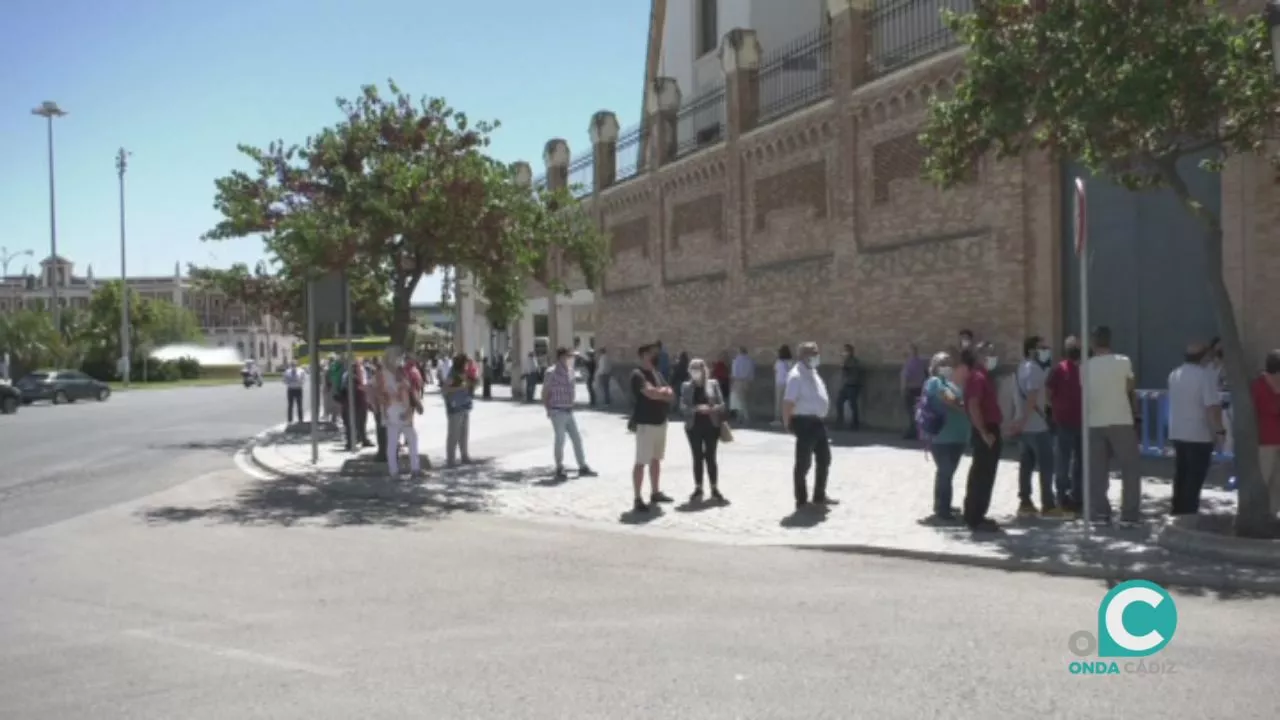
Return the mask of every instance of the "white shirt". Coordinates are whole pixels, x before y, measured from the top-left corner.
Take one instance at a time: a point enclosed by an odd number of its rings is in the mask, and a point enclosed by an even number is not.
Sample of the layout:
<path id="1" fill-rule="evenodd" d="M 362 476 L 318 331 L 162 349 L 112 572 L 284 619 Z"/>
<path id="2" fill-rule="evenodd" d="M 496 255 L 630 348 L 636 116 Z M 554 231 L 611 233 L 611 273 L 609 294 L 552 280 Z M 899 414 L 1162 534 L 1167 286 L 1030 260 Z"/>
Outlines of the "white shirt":
<path id="1" fill-rule="evenodd" d="M 538 362 L 535 356 L 526 356 L 523 366 L 525 374 L 530 374 L 538 372 Z"/>
<path id="2" fill-rule="evenodd" d="M 1218 372 L 1195 364 L 1186 363 L 1173 370 L 1168 379 L 1169 413 L 1169 438 L 1176 441 L 1210 443 L 1214 441 L 1214 432 L 1209 423 L 1207 412 L 1209 408 L 1221 405 L 1221 396 L 1217 384 Z"/>
<path id="3" fill-rule="evenodd" d="M 299 367 L 293 367 L 285 371 L 283 377 L 283 381 L 287 388 L 292 389 L 300 389 L 304 387 L 308 373 L 303 369 Z"/>
<path id="4" fill-rule="evenodd" d="M 611 363 L 609 357 L 606 353 L 598 354 L 596 376 L 609 375 L 611 369 Z"/>
<path id="5" fill-rule="evenodd" d="M 384 368 L 381 375 L 383 386 L 382 388 L 389 400 L 387 406 L 383 408 L 383 416 L 386 421 L 400 422 L 404 414 L 409 408 L 400 396 L 400 384 L 397 380 L 395 370 Z"/>
<path id="6" fill-rule="evenodd" d="M 794 402 L 794 416 L 808 416 L 825 418 L 829 411 L 829 394 L 824 381 L 817 372 L 804 365 L 797 364 L 789 373 L 785 382 L 784 400 Z"/>
<path id="7" fill-rule="evenodd" d="M 740 353 L 734 359 L 731 366 L 731 378 L 737 380 L 749 380 L 754 377 L 755 365 L 750 356 L 744 353 Z"/>
<path id="8" fill-rule="evenodd" d="M 1107 427 L 1132 425 L 1134 421 L 1128 386 L 1133 377 L 1132 363 L 1128 357 L 1120 354 L 1091 356 L 1087 362 L 1089 427 Z"/>
<path id="9" fill-rule="evenodd" d="M 777 360 L 775 364 L 775 382 L 780 387 L 785 386 L 788 382 L 793 366 L 792 361 L 782 360 Z"/>

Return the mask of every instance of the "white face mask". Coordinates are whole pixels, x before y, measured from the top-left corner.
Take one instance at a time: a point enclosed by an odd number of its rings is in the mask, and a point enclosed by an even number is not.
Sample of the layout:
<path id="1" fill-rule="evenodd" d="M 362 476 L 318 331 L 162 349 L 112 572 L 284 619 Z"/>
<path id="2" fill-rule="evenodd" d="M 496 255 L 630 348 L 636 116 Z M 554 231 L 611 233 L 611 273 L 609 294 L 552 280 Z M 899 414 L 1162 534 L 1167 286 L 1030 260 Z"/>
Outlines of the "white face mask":
<path id="1" fill-rule="evenodd" d="M 952 379 L 954 368 L 950 367 L 943 367 L 938 369 L 938 373 L 939 377 L 945 380 L 949 381 Z"/>
<path id="2" fill-rule="evenodd" d="M 695 370 L 690 373 L 691 379 L 695 382 L 702 382 L 704 377 L 704 373 L 700 370 Z"/>
<path id="3" fill-rule="evenodd" d="M 1049 363 L 1052 357 L 1050 350 L 1046 349 L 1038 349 L 1037 352 L 1037 358 L 1040 363 L 1045 364 Z"/>
<path id="4" fill-rule="evenodd" d="M 994 356 L 990 356 L 985 359 L 985 366 L 988 371 L 994 370 L 998 365 L 998 357 Z"/>
<path id="5" fill-rule="evenodd" d="M 818 369 L 821 363 L 821 357 L 816 355 L 808 358 L 807 362 L 808 366 L 812 369 Z"/>

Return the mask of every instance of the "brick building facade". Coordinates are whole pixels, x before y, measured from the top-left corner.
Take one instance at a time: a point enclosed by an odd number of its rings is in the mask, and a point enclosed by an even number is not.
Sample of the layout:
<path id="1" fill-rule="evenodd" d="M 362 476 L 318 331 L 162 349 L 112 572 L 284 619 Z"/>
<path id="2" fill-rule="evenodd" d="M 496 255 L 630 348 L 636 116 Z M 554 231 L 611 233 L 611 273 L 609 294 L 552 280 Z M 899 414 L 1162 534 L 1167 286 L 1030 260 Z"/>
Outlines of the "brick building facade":
<path id="1" fill-rule="evenodd" d="M 1036 333 L 1064 336 L 1064 242 L 1071 242 L 1064 218 L 1064 166 L 1042 153 L 1005 161 L 983 158 L 966 186 L 943 192 L 919 179 L 923 152 L 917 140 L 930 97 L 947 95 L 963 75 L 963 50 L 935 46 L 910 63 L 889 67 L 874 49 L 876 13 L 857 0 L 829 0 L 830 24 L 818 29 L 791 66 L 816 70 L 797 82 L 786 112 L 776 110 L 790 94 L 778 91 L 785 60 L 763 54 L 752 30 L 732 29 L 721 42 L 724 88 L 684 99 L 672 79 L 658 78 L 647 106 L 657 109 L 646 124 L 620 138 L 612 113 L 598 113 L 591 123 L 591 154 L 547 171 L 549 182 L 582 180 L 584 201 L 610 235 L 612 263 L 597 294 L 597 345 L 615 349 L 615 361 L 629 361 L 636 345 L 661 338 L 669 349 L 709 357 L 744 344 L 765 368 L 779 345 L 815 340 L 825 347 L 824 360 L 837 362 L 837 346 L 851 341 L 874 367 L 865 403 L 874 423 L 899 423 L 896 370 L 910 341 L 927 353 L 950 343 L 960 327 L 993 341 L 1009 361 L 1018 355 L 1022 337 Z M 1251 357 L 1280 342 L 1280 203 L 1275 174 L 1265 157 L 1233 157 L 1221 178 L 1228 279 Z M 707 132 L 698 116 L 724 119 L 719 132 Z M 759 402 L 769 405 L 771 389 L 760 386 Z"/>

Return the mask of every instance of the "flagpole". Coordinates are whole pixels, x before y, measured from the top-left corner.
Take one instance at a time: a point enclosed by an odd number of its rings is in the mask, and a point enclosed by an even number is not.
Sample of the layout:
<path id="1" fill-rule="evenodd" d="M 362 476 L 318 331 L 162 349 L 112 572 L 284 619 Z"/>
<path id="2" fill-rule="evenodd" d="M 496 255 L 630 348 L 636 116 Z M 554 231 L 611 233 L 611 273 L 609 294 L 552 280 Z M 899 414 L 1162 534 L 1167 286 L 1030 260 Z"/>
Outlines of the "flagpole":
<path id="1" fill-rule="evenodd" d="M 1090 344 L 1088 262 L 1086 193 L 1084 179 L 1078 176 L 1075 181 L 1076 217 L 1076 249 L 1079 262 L 1080 300 L 1080 360 L 1082 423 L 1081 457 L 1079 461 L 1081 465 L 1083 514 L 1086 534 L 1091 531 L 1092 521 L 1090 464 L 1091 450 L 1089 416 L 1090 412 L 1089 393 L 1090 381 L 1088 369 Z"/>

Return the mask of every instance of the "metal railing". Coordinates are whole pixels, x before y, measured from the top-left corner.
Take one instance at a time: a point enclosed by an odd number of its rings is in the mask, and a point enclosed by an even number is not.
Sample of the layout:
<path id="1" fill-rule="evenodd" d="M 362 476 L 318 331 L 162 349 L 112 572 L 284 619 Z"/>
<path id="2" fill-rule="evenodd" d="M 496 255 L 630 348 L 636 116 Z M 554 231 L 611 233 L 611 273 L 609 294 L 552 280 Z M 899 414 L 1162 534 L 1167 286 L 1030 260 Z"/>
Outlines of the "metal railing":
<path id="1" fill-rule="evenodd" d="M 831 37 L 829 28 L 824 25 L 765 55 L 762 61 L 759 76 L 759 124 L 768 123 L 828 97 L 831 92 Z"/>
<path id="2" fill-rule="evenodd" d="M 958 41 L 942 20 L 942 11 L 947 10 L 960 13 L 972 12 L 975 0 L 878 0 L 872 13 L 871 52 L 872 69 L 876 75 L 888 73 L 949 49 L 957 45 Z"/>
<path id="3" fill-rule="evenodd" d="M 646 143 L 642 141 L 646 138 L 647 126 L 644 122 L 632 128 L 627 130 L 620 135 L 617 143 L 615 156 L 616 168 L 616 176 L 615 185 L 635 177 L 640 173 L 645 164 L 641 154 L 645 149 Z"/>
<path id="4" fill-rule="evenodd" d="M 581 199 L 592 194 L 594 186 L 594 152 L 589 152 L 571 160 L 568 169 L 568 185 L 575 198 Z"/>
<path id="5" fill-rule="evenodd" d="M 1137 390 L 1139 409 L 1138 427 L 1139 431 L 1139 448 L 1141 455 L 1149 457 L 1172 457 L 1174 453 L 1169 436 L 1170 412 L 1170 404 L 1167 391 L 1161 390 Z M 1213 460 L 1220 463 L 1233 462 L 1234 453 L 1230 404 L 1230 394 L 1225 392 L 1221 394 L 1224 409 L 1223 416 L 1224 424 L 1228 434 L 1222 449 L 1214 453 Z"/>
<path id="6" fill-rule="evenodd" d="M 682 106 L 677 115 L 677 135 L 676 158 L 684 157 L 723 140 L 726 117 L 726 88 L 722 83 L 691 99 Z"/>

